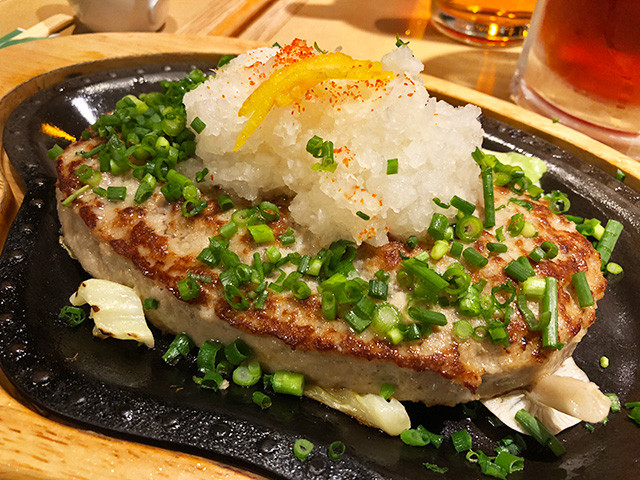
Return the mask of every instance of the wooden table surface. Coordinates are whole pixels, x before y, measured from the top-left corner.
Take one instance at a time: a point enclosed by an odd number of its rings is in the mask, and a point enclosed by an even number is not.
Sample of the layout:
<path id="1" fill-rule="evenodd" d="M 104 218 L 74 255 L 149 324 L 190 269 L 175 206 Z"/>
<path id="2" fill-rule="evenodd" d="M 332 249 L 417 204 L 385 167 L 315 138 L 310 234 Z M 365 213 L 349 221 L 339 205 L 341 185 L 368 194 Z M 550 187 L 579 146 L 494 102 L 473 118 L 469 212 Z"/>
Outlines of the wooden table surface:
<path id="1" fill-rule="evenodd" d="M 515 124 L 544 137 L 553 138 L 557 144 L 606 169 L 621 168 L 630 173 L 629 184 L 640 191 L 640 172 L 636 163 L 607 147 L 571 130 L 508 103 L 510 78 L 515 70 L 520 47 L 486 50 L 452 42 L 428 25 L 430 0 L 370 1 L 366 0 L 171 0 L 169 20 L 153 41 L 122 37 L 82 36 L 74 24 L 63 30 L 61 36 L 74 35 L 67 41 L 47 44 L 43 41 L 0 50 L 0 99 L 15 86 L 54 67 L 74 64 L 74 55 L 85 60 L 104 58 L 114 45 L 121 49 L 120 55 L 131 54 L 138 50 L 163 52 L 182 47 L 197 51 L 221 46 L 213 35 L 226 35 L 248 41 L 234 44 L 248 48 L 256 41 L 268 43 L 289 41 L 296 37 L 318 42 L 323 48 L 333 49 L 341 44 L 354 57 L 378 58 L 394 47 L 396 33 L 409 40 L 416 56 L 425 64 L 427 88 L 452 101 L 472 101 L 498 118 L 518 119 Z M 68 425 L 40 414 L 16 392 L 0 372 L 0 458 L 0 479 L 114 479 L 131 478 L 178 479 L 223 478 L 233 479 L 262 478 L 254 474 L 237 470 L 212 460 L 103 436 Z M 0 0 L 0 36 L 20 27 L 27 28 L 55 14 L 73 14 L 64 0 Z M 21 199 L 21 189 L 4 158 L 4 177 L 0 169 L 0 246 Z M 0 109 L 0 130 L 12 105 L 5 102 Z M 48 52 L 47 45 L 64 47 L 61 52 Z M 196 37 L 166 35 L 162 34 L 177 34 L 206 36 L 202 42 Z M 41 89 L 37 82 L 27 88 Z"/>

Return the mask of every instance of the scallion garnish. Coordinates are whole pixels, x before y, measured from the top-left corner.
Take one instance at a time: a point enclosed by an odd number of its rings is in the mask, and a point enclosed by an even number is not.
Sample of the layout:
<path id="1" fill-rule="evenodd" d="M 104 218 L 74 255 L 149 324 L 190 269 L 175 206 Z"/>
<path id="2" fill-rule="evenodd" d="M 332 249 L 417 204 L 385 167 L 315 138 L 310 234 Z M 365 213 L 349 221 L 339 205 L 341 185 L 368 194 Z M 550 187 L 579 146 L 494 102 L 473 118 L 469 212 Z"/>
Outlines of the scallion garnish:
<path id="1" fill-rule="evenodd" d="M 602 267 L 604 268 L 609 261 L 613 250 L 623 229 L 623 225 L 616 220 L 610 219 L 607 223 L 603 234 L 597 245 L 596 249 L 600 254 L 602 261 Z"/>
<path id="2" fill-rule="evenodd" d="M 549 194 L 548 194 L 543 197 L 549 201 L 549 208 L 552 213 L 557 214 L 561 214 L 565 213 L 569 210 L 570 206 L 570 202 L 566 194 L 556 190 L 554 190 Z"/>
<path id="3" fill-rule="evenodd" d="M 456 195 L 450 201 L 451 206 L 455 207 L 463 213 L 468 216 L 472 215 L 475 211 L 476 207 L 471 203 L 461 198 Z"/>
<path id="4" fill-rule="evenodd" d="M 469 243 L 478 239 L 484 230 L 484 227 L 481 220 L 477 217 L 471 215 L 469 216 L 465 216 L 457 221 L 455 231 L 458 238 L 464 242 Z"/>
<path id="5" fill-rule="evenodd" d="M 387 160 L 387 164 L 386 173 L 388 175 L 393 175 L 398 173 L 398 160 L 397 158 L 395 159 L 391 159 Z"/>
<path id="6" fill-rule="evenodd" d="M 221 68 L 223 66 L 227 64 L 237 56 L 238 55 L 224 55 L 222 56 L 221 56 L 219 62 L 218 60 L 217 68 Z"/>
<path id="7" fill-rule="evenodd" d="M 275 237 L 272 230 L 268 225 L 262 224 L 256 225 L 250 225 L 247 227 L 249 232 L 252 236 L 254 241 L 259 244 L 262 243 L 269 243 L 275 241 Z"/>
<path id="8" fill-rule="evenodd" d="M 244 341 L 240 339 L 236 339 L 235 341 L 224 347 L 224 351 L 225 357 L 230 364 L 235 366 L 239 365 L 249 357 L 252 353 L 251 349 Z"/>
<path id="9" fill-rule="evenodd" d="M 395 387 L 391 384 L 387 383 L 383 383 L 381 386 L 380 395 L 386 400 L 390 400 L 388 399 L 392 397 L 395 392 Z"/>
<path id="10" fill-rule="evenodd" d="M 444 215 L 437 212 L 433 214 L 430 224 L 428 228 L 428 232 L 431 237 L 436 240 L 440 240 L 444 239 L 445 231 L 449 227 L 449 223 L 448 218 Z"/>
<path id="11" fill-rule="evenodd" d="M 481 172 L 483 186 L 484 208 L 485 208 L 484 215 L 484 228 L 490 228 L 495 226 L 495 205 L 494 194 L 493 173 L 492 169 L 488 167 L 489 168 L 483 168 Z"/>
<path id="12" fill-rule="evenodd" d="M 297 373 L 286 371 L 275 371 L 271 380 L 272 389 L 277 393 L 288 394 L 298 396 L 302 396 L 304 389 L 305 382 L 304 375 Z"/>
<path id="13" fill-rule="evenodd" d="M 193 121 L 191 122 L 190 126 L 196 133 L 201 134 L 204 130 L 206 128 L 206 124 L 198 117 L 195 117 Z"/>
<path id="14" fill-rule="evenodd" d="M 548 447 L 556 456 L 560 456 L 565 453 L 565 448 L 549 431 L 540 420 L 530 414 L 526 410 L 522 409 L 515 414 L 515 419 L 523 429 L 542 445 Z"/>
<path id="15" fill-rule="evenodd" d="M 64 151 L 62 147 L 61 147 L 57 144 L 55 144 L 52 148 L 47 151 L 47 155 L 49 159 L 55 161 L 63 152 Z"/>
<path id="16" fill-rule="evenodd" d="M 196 182 L 200 183 L 204 181 L 206 176 L 209 172 L 208 168 L 204 168 L 203 170 L 196 172 L 195 177 Z"/>
<path id="17" fill-rule="evenodd" d="M 427 468 L 429 470 L 435 473 L 444 474 L 448 471 L 448 467 L 441 467 L 435 464 L 428 462 L 423 462 L 423 466 Z"/>
<path id="18" fill-rule="evenodd" d="M 313 443 L 305 439 L 299 439 L 294 442 L 293 451 L 296 457 L 300 460 L 305 460 L 310 454 L 314 447 Z"/>
<path id="19" fill-rule="evenodd" d="M 267 395 L 259 391 L 255 391 L 252 395 L 252 399 L 253 403 L 259 406 L 263 410 L 271 407 L 272 403 L 271 398 Z"/>
<path id="20" fill-rule="evenodd" d="M 196 281 L 189 277 L 188 278 L 180 280 L 177 283 L 178 290 L 181 298 L 186 301 L 194 299 L 198 297 L 200 293 L 200 287 Z"/>
<path id="21" fill-rule="evenodd" d="M 400 35 L 396 33 L 396 42 L 395 44 L 398 48 L 402 46 L 407 45 L 411 42 L 407 41 L 402 41 L 399 36 Z"/>
<path id="22" fill-rule="evenodd" d="M 143 302 L 143 308 L 147 310 L 153 310 L 157 309 L 159 305 L 159 301 L 157 299 L 153 298 L 146 298 Z"/>
<path id="23" fill-rule="evenodd" d="M 553 277 L 545 277 L 546 288 L 542 300 L 540 321 L 545 323 L 546 325 L 542 332 L 542 340 L 543 348 L 559 350 L 563 347 L 563 343 L 560 342 L 558 336 L 558 300 L 557 279 Z"/>
<path id="24" fill-rule="evenodd" d="M 194 346 L 193 341 L 184 333 L 178 333 L 166 351 L 162 356 L 163 360 L 170 365 L 175 365 L 178 361 L 180 357 L 186 357 Z"/>
<path id="25" fill-rule="evenodd" d="M 508 249 L 506 244 L 493 242 L 488 242 L 486 246 L 489 251 L 489 252 L 496 253 L 506 253 Z"/>
<path id="26" fill-rule="evenodd" d="M 442 443 L 443 439 L 442 435 L 435 434 L 429 431 L 423 425 L 418 425 L 417 429 L 410 429 L 403 431 L 400 435 L 401 440 L 408 445 L 421 447 L 430 444 L 434 445 L 438 449 Z"/>
<path id="27" fill-rule="evenodd" d="M 283 234 L 278 237 L 282 245 L 288 245 L 294 243 L 295 243 L 295 238 L 294 233 L 292 229 L 288 228 Z"/>
<path id="28" fill-rule="evenodd" d="M 618 168 L 616 171 L 616 173 L 615 178 L 620 181 L 623 183 L 626 177 L 626 173 L 622 171 L 622 170 Z"/>
<path id="29" fill-rule="evenodd" d="M 482 268 L 488 264 L 488 258 L 482 255 L 482 254 L 472 247 L 469 247 L 464 250 L 462 255 L 465 259 L 478 268 Z"/>
<path id="30" fill-rule="evenodd" d="M 81 187 L 74 192 L 65 199 L 62 203 L 63 206 L 67 206 L 71 204 L 74 200 L 81 196 L 84 193 L 92 187 L 89 185 L 83 185 L 85 186 Z"/>
<path id="31" fill-rule="evenodd" d="M 234 207 L 234 203 L 231 199 L 229 195 L 223 194 L 222 194 L 218 196 L 217 200 L 221 210 L 223 211 L 227 211 L 233 208 Z"/>
<path id="32" fill-rule="evenodd" d="M 581 308 L 585 308 L 591 306 L 595 303 L 584 271 L 580 271 L 572 275 L 572 281 L 575 289 L 578 302 Z"/>
<path id="33" fill-rule="evenodd" d="M 536 247 L 529 253 L 528 257 L 533 261 L 537 263 L 546 258 L 546 254 L 545 252 L 540 246 Z"/>
<path id="34" fill-rule="evenodd" d="M 327 454 L 329 458 L 333 461 L 340 461 L 346 450 L 346 447 L 344 443 L 340 441 L 335 441 L 330 444 L 328 448 Z"/>
<path id="35" fill-rule="evenodd" d="M 81 324 L 86 318 L 86 313 L 81 308 L 73 306 L 64 306 L 60 311 L 58 317 L 59 319 L 64 321 L 71 326 L 76 326 Z"/>
<path id="36" fill-rule="evenodd" d="M 455 449 L 458 453 L 467 451 L 472 449 L 472 438 L 466 429 L 461 430 L 451 434 L 451 439 Z"/>
<path id="37" fill-rule="evenodd" d="M 245 387 L 251 386 L 256 384 L 260 380 L 262 372 L 259 362 L 253 361 L 245 365 L 241 365 L 236 368 L 233 372 L 232 377 L 233 381 L 238 385 Z"/>
<path id="38" fill-rule="evenodd" d="M 544 241 L 540 246 L 541 249 L 545 252 L 545 256 L 547 259 L 551 259 L 555 258 L 558 254 L 559 251 L 558 246 L 553 243 L 549 241 Z"/>
<path id="39" fill-rule="evenodd" d="M 526 279 L 535 275 L 535 272 L 526 256 L 521 256 L 517 259 L 512 261 L 504 268 L 504 272 L 511 277 L 520 282 L 524 282 Z"/>
<path id="40" fill-rule="evenodd" d="M 454 241 L 453 241 L 451 245 L 450 251 L 449 253 L 452 257 L 456 258 L 460 258 L 462 254 L 464 247 L 460 242 Z"/>
<path id="41" fill-rule="evenodd" d="M 367 214 L 361 211 L 357 211 L 356 214 L 357 216 L 366 221 L 369 220 L 370 220 L 370 216 Z"/>
<path id="42" fill-rule="evenodd" d="M 107 189 L 107 199 L 111 201 L 123 201 L 126 197 L 126 187 L 122 186 L 109 186 Z"/>
<path id="43" fill-rule="evenodd" d="M 512 237 L 519 235 L 522 231 L 525 223 L 524 216 L 522 213 L 517 213 L 512 216 L 509 221 L 507 228 L 507 230 Z"/>

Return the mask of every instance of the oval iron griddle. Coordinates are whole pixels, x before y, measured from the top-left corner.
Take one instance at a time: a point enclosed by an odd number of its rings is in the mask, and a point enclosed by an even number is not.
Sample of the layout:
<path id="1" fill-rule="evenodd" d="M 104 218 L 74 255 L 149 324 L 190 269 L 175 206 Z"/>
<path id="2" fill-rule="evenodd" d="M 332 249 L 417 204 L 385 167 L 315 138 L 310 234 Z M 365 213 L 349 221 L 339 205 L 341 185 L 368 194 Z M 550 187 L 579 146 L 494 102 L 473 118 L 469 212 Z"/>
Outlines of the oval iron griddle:
<path id="1" fill-rule="evenodd" d="M 18 106 L 7 123 L 4 135 L 6 153 L 27 187 L 24 202 L 11 228 L 0 262 L 0 365 L 11 382 L 33 403 L 64 420 L 112 435 L 214 458 L 278 478 L 392 479 L 444 477 L 425 470 L 423 461 L 449 467 L 445 478 L 483 478 L 479 468 L 454 451 L 447 436 L 466 427 L 474 437 L 474 447 L 492 455 L 497 440 L 511 433 L 508 428 L 491 426 L 487 412 L 480 406 L 474 416 L 460 406 L 453 408 L 407 404 L 414 426 L 419 424 L 446 437 L 441 449 L 412 447 L 309 399 L 274 396 L 274 406 L 262 412 L 251 401 L 252 390 L 233 386 L 221 394 L 200 389 L 190 380 L 195 370 L 192 359 L 170 368 L 159 358 L 172 339 L 153 330 L 158 344 L 151 352 L 130 342 L 94 339 L 90 322 L 72 329 L 56 318 L 59 311 L 87 275 L 59 244 L 59 226 L 55 206 L 55 167 L 45 154 L 55 143 L 66 143 L 43 133 L 42 124 L 52 124 L 76 137 L 101 114 L 113 109 L 116 101 L 126 94 L 159 90 L 160 80 L 178 80 L 194 67 L 185 63 L 97 73 L 70 79 L 36 94 Z M 484 147 L 496 150 L 513 150 L 545 159 L 550 169 L 543 179 L 544 190 L 560 189 L 570 194 L 573 215 L 617 219 L 626 225 L 613 258 L 625 267 L 624 279 L 609 286 L 605 298 L 599 303 L 598 320 L 575 351 L 574 359 L 604 391 L 617 393 L 623 401 L 640 400 L 640 387 L 636 374 L 640 341 L 637 286 L 640 278 L 640 259 L 634 239 L 640 238 L 639 196 L 608 175 L 544 141 L 489 118 L 482 118 L 485 134 Z M 524 471 L 510 476 L 517 479 L 631 478 L 640 454 L 639 429 L 621 413 L 611 415 L 608 424 L 591 433 L 579 425 L 559 435 L 568 452 L 559 460 L 529 439 Z M 304 436 L 317 446 L 307 461 L 301 462 L 291 453 L 291 443 Z M 340 462 L 329 461 L 325 448 L 336 439 L 347 443 L 347 453 Z M 604 371 L 597 364 L 602 354 L 609 357 L 612 365 Z"/>

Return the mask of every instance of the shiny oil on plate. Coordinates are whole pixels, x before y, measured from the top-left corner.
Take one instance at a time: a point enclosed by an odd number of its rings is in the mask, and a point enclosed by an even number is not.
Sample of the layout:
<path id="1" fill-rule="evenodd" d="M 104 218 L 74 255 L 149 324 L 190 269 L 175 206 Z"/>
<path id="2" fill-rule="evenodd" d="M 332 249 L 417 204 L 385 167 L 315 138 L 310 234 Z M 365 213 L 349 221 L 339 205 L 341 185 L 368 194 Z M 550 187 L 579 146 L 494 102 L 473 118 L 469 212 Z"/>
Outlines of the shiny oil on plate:
<path id="1" fill-rule="evenodd" d="M 169 368 L 160 358 L 171 339 L 154 330 L 158 345 L 150 351 L 131 342 L 93 339 L 90 322 L 71 329 L 56 317 L 86 274 L 59 244 L 60 229 L 55 206 L 55 168 L 45 152 L 57 142 L 66 147 L 67 142 L 43 132 L 42 124 L 50 124 L 76 137 L 124 95 L 159 90 L 159 81 L 180 79 L 194 67 L 187 62 L 168 65 L 148 64 L 141 68 L 100 72 L 73 78 L 30 97 L 15 110 L 5 127 L 4 138 L 6 153 L 26 186 L 25 200 L 13 224 L 0 260 L 0 365 L 11 382 L 36 406 L 68 422 L 114 436 L 213 458 L 275 478 L 388 479 L 423 478 L 484 478 L 478 467 L 455 452 L 448 437 L 453 432 L 466 427 L 474 437 L 474 448 L 491 455 L 497 440 L 511 433 L 508 428 L 497 426 L 481 405 L 474 410 L 407 404 L 413 423 L 446 436 L 441 448 L 412 447 L 311 400 L 275 395 L 273 406 L 262 412 L 251 400 L 252 389 L 233 386 L 221 394 L 199 389 L 191 379 L 195 371 L 193 358 Z M 492 119 L 482 118 L 485 134 L 484 147 L 496 150 L 513 150 L 545 159 L 550 169 L 543 179 L 544 190 L 558 189 L 569 193 L 573 215 L 619 219 L 625 226 L 613 259 L 625 267 L 624 278 L 611 282 L 604 299 L 599 304 L 597 320 L 573 355 L 577 363 L 604 391 L 618 394 L 623 402 L 640 400 L 640 386 L 637 375 L 640 346 L 640 305 L 637 288 L 640 283 L 640 255 L 636 246 L 640 233 L 639 196 L 618 181 L 547 142 Z M 571 479 L 632 478 L 640 456 L 640 431 L 623 412 L 610 415 L 607 425 L 596 425 L 592 434 L 581 424 L 559 435 L 568 452 L 559 460 L 528 438 L 524 471 L 510 475 L 510 479 Z M 304 463 L 292 454 L 291 445 L 297 438 L 307 438 L 317 446 Z M 340 462 L 328 460 L 327 445 L 339 439 L 347 445 L 347 452 Z M 430 472 L 422 465 L 426 461 L 449 469 L 445 475 Z M 599 358 L 605 354 L 611 361 L 608 369 L 599 368 Z"/>

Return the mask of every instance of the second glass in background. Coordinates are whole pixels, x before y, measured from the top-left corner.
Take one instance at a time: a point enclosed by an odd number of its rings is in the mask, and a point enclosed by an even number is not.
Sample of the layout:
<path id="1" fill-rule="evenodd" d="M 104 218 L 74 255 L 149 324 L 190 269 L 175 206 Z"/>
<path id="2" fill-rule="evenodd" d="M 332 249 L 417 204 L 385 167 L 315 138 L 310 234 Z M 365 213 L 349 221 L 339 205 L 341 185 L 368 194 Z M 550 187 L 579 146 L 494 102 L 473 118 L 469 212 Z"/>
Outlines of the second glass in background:
<path id="1" fill-rule="evenodd" d="M 615 0 L 540 0 L 535 12 L 512 86 L 512 98 L 520 105 L 548 116 L 585 133 L 633 157 L 640 159 L 640 29 L 637 24 L 640 19 L 640 2 Z"/>
<path id="2" fill-rule="evenodd" d="M 526 36 L 529 23 L 537 0 L 432 0 L 431 19 L 434 26 L 444 34 L 455 39 L 472 45 L 491 46 L 509 46 L 521 43 Z"/>

